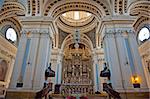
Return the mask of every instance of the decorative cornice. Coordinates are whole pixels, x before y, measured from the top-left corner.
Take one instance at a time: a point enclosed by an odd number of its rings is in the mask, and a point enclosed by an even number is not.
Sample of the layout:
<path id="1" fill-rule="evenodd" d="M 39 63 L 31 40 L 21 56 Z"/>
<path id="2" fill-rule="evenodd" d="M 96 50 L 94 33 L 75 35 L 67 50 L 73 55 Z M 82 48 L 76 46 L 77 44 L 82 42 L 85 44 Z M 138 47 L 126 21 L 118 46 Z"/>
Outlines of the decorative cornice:
<path id="1" fill-rule="evenodd" d="M 0 53 L 7 57 L 15 59 L 15 57 L 17 52 L 17 48 L 5 39 L 1 36 L 0 37 Z"/>
<path id="2" fill-rule="evenodd" d="M 38 29 L 27 29 L 29 28 L 25 29 L 26 28 L 22 29 L 22 32 L 20 33 L 25 34 L 29 35 L 28 34 L 30 35 L 31 34 L 49 34 L 50 33 L 49 29 L 45 28 L 44 30 L 44 28 Z"/>
<path id="3" fill-rule="evenodd" d="M 105 31 L 106 34 L 121 34 L 125 32 L 132 33 L 134 32 L 132 28 L 127 28 L 129 27 L 125 28 L 127 27 L 122 28 L 124 27 L 119 28 L 121 27 L 115 27 L 113 28 L 106 28 Z"/>
<path id="4" fill-rule="evenodd" d="M 106 28 L 113 27 L 111 28 L 116 28 L 121 27 L 119 28 L 124 27 L 122 28 L 127 27 L 129 28 L 132 27 L 132 23 L 133 25 L 135 18 L 136 20 L 136 17 L 126 16 L 114 16 L 112 17 L 107 17 L 103 18 L 99 24 L 98 28 L 100 29 L 97 29 L 96 33 L 103 33 L 105 29 Z"/>
<path id="5" fill-rule="evenodd" d="M 127 37 L 134 36 L 134 32 L 132 28 L 118 28 L 120 27 L 113 29 L 115 28 L 106 28 L 104 33 L 102 34 L 104 34 L 103 38 L 107 37 L 106 38 L 112 37 L 110 38 L 114 37 L 112 38 L 117 37 Z"/>

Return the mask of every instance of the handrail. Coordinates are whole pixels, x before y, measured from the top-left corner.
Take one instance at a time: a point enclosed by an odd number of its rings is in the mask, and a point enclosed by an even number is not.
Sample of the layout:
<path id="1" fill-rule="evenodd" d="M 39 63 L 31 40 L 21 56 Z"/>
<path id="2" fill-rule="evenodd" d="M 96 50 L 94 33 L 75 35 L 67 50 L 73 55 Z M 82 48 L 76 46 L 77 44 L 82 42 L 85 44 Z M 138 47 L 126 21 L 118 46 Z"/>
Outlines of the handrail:
<path id="1" fill-rule="evenodd" d="M 37 91 L 35 99 L 42 99 L 40 98 L 44 97 L 48 95 L 49 91 L 52 91 L 52 84 L 54 83 L 48 83 L 47 86 L 38 92 Z"/>
<path id="2" fill-rule="evenodd" d="M 117 99 L 121 99 L 120 94 L 121 93 L 119 93 L 113 89 L 110 85 L 111 84 L 104 83 L 103 86 L 104 84 L 104 89 L 103 90 L 107 92 L 105 93 L 109 93 L 107 94 L 114 98 Z"/>

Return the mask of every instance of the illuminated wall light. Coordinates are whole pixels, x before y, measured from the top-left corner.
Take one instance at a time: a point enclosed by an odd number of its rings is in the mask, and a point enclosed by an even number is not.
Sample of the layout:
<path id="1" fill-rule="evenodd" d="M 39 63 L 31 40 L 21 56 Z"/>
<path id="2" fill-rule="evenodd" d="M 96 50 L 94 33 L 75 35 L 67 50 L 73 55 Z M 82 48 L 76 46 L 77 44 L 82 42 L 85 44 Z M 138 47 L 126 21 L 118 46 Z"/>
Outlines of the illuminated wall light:
<path id="1" fill-rule="evenodd" d="M 131 77 L 132 83 L 134 88 L 140 88 L 140 85 L 141 81 L 139 76 L 133 76 Z"/>
<path id="2" fill-rule="evenodd" d="M 137 76 L 133 76 L 131 77 L 133 85 L 135 83 L 140 83 L 141 82 L 140 77 Z"/>

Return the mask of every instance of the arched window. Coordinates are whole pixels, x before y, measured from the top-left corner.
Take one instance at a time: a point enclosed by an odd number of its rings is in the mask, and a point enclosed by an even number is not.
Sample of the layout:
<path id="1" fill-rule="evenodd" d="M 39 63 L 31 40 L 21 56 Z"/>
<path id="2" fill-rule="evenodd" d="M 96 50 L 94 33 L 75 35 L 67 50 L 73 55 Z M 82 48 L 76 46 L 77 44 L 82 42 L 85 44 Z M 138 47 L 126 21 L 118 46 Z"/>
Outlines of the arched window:
<path id="1" fill-rule="evenodd" d="M 5 33 L 5 35 L 6 39 L 12 43 L 15 43 L 17 40 L 17 35 L 16 31 L 12 28 L 11 27 L 7 29 Z"/>
<path id="2" fill-rule="evenodd" d="M 143 27 L 139 32 L 138 35 L 138 39 L 140 42 L 144 42 L 150 38 L 150 31 L 147 27 Z"/>

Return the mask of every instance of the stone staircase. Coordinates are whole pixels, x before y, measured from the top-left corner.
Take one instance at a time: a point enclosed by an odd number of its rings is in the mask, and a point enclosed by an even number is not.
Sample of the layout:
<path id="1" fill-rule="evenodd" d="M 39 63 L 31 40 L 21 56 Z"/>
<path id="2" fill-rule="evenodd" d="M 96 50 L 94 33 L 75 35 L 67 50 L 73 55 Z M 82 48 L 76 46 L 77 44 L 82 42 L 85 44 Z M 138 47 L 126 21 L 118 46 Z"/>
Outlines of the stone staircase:
<path id="1" fill-rule="evenodd" d="M 88 94 L 84 95 L 86 94 L 82 95 L 72 94 L 70 96 L 74 97 L 76 99 L 108 99 L 108 95 L 106 93 L 103 93 L 99 94 Z M 52 97 L 52 99 L 66 99 L 64 98 L 69 97 L 61 94 L 49 94 L 50 97 Z M 80 98 L 82 97 L 87 97 L 85 98 Z"/>

